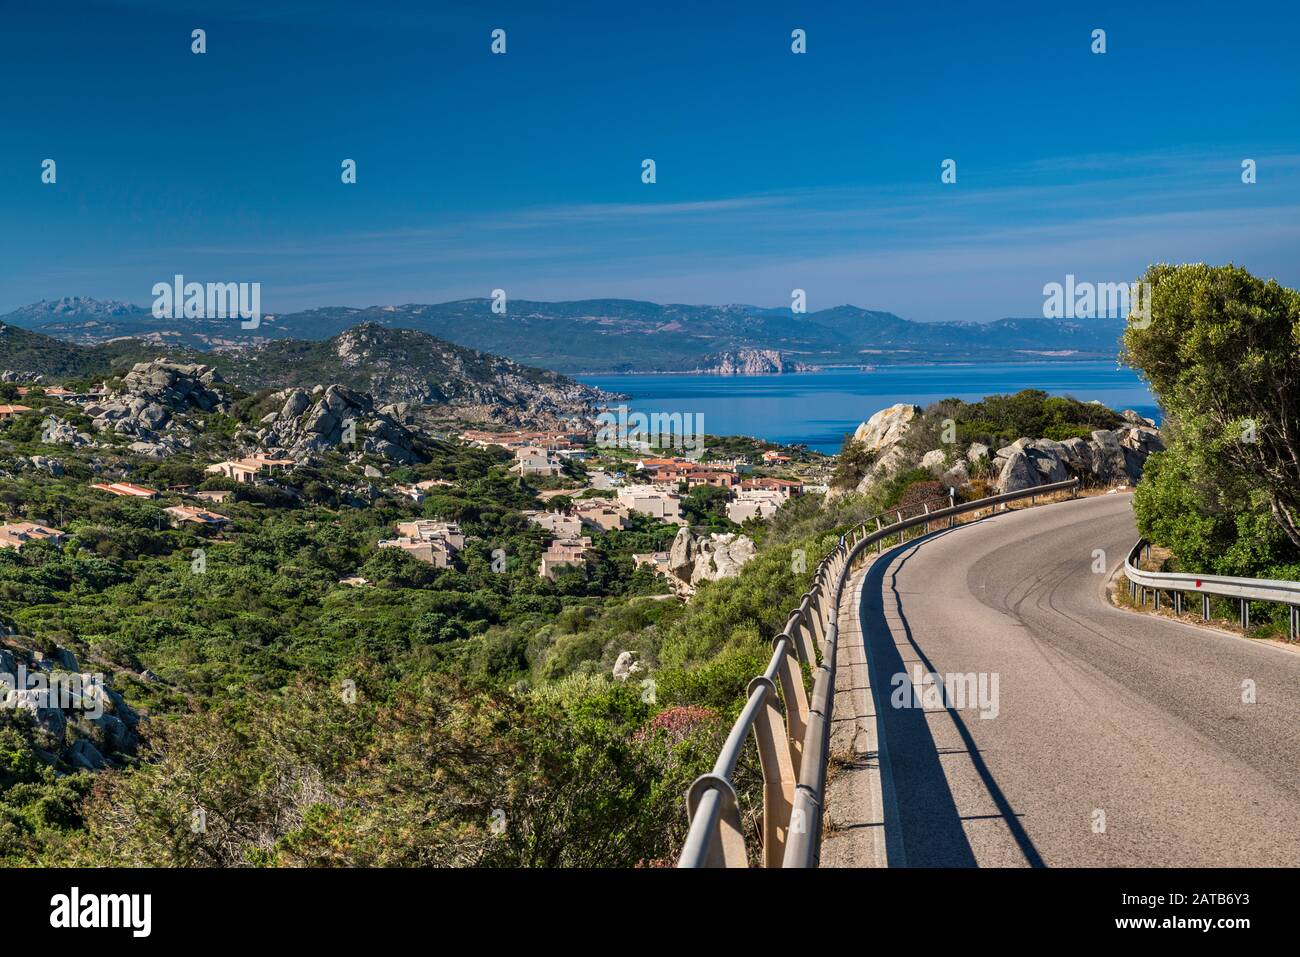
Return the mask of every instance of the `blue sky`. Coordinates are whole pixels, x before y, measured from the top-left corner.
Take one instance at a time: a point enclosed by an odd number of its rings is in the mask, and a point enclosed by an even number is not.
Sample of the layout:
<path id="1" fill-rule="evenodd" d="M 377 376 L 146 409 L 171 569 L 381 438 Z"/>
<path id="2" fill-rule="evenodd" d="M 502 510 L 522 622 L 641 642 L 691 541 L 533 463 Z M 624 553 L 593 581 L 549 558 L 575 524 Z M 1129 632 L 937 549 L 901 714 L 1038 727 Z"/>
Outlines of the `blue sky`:
<path id="1" fill-rule="evenodd" d="M 1040 314 L 1043 285 L 1070 274 L 1098 282 L 1133 280 L 1151 261 L 1233 261 L 1292 286 L 1300 285 L 1300 74 L 1296 3 L 820 3 L 614 4 L 464 3 L 86 0 L 6 10 L 0 64 L 0 312 L 42 298 L 81 294 L 148 304 L 152 285 L 179 272 L 196 281 L 260 281 L 264 310 L 464 299 L 504 287 L 512 298 L 632 297 L 666 302 L 788 304 L 792 287 L 806 288 L 811 310 L 849 302 L 923 320 Z M 192 28 L 207 29 L 208 53 L 190 53 Z M 342 159 L 358 161 L 358 184 L 340 183 Z M 490 32 L 507 30 L 507 55 L 490 54 Z M 1242 159 L 1258 160 L 1258 183 L 1241 184 Z M 807 30 L 808 53 L 790 53 L 790 31 Z M 58 184 L 39 182 L 44 158 L 58 162 Z M 940 162 L 957 160 L 957 184 L 940 183 Z M 1107 30 L 1107 53 L 1090 53 L 1092 29 Z M 641 184 L 642 159 L 656 160 L 658 183 Z"/>

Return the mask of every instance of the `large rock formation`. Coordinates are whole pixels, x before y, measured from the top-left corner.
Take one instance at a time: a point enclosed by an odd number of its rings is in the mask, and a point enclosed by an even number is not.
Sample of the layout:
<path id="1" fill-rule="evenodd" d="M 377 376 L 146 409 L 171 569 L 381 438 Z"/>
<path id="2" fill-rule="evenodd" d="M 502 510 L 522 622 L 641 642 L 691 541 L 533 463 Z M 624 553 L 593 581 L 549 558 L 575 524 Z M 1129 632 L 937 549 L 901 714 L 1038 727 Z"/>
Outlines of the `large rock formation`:
<path id="1" fill-rule="evenodd" d="M 1144 423 L 1113 430 L 1094 430 L 1089 440 L 1074 438 L 1059 442 L 1046 439 L 1022 438 L 996 452 L 993 463 L 998 491 L 1014 491 L 1077 477 L 1090 484 L 1131 484 L 1140 479 L 1147 456 L 1164 448 L 1159 431 Z"/>
<path id="2" fill-rule="evenodd" d="M 259 444 L 273 454 L 305 462 L 315 454 L 331 450 L 354 451 L 377 456 L 399 464 L 419 461 L 413 433 L 397 420 L 405 414 L 402 405 L 377 408 L 369 395 L 336 384 L 312 390 L 288 389 L 275 394 L 270 398 L 280 404 L 279 410 L 268 414 L 261 421 L 262 427 L 256 434 Z"/>
<path id="3" fill-rule="evenodd" d="M 697 535 L 687 526 L 677 532 L 669 553 L 668 574 L 670 581 L 679 594 L 691 595 L 700 582 L 717 580 L 735 576 L 743 565 L 753 558 L 756 552 L 754 543 L 748 536 L 732 533 Z"/>
<path id="4" fill-rule="evenodd" d="M 857 486 L 858 491 L 862 491 L 879 479 L 886 477 L 909 464 L 909 457 L 900 445 L 922 411 L 918 406 L 900 403 L 877 412 L 855 429 L 853 438 L 875 455 L 873 462 Z"/>
<path id="5" fill-rule="evenodd" d="M 991 475 L 998 492 L 1022 490 L 1078 477 L 1086 484 L 1132 484 L 1141 477 L 1147 456 L 1164 448 L 1159 431 L 1149 420 L 1130 410 L 1120 414 L 1125 424 L 1116 429 L 1093 431 L 1088 439 L 1073 438 L 1062 441 L 1023 437 L 993 453 L 984 443 L 972 442 L 963 457 L 952 461 L 946 449 L 932 449 L 920 457 L 906 450 L 904 441 L 922 409 L 913 405 L 899 404 L 880 410 L 859 426 L 853 436 L 876 456 L 858 486 L 859 491 L 902 469 L 917 465 L 927 469 L 948 486 L 958 487 L 969 482 L 971 474 Z"/>
<path id="6" fill-rule="evenodd" d="M 854 434 L 854 439 L 864 444 L 869 451 L 879 451 L 887 446 L 896 444 L 905 436 L 913 421 L 923 411 L 917 406 L 900 403 L 878 411 L 867 420 L 859 425 Z"/>
<path id="7" fill-rule="evenodd" d="M 228 410 L 228 402 L 217 387 L 222 381 L 216 370 L 207 365 L 178 363 L 159 359 L 136 364 L 124 378 L 122 388 L 97 405 L 88 406 L 85 411 L 93 417 L 95 428 L 100 431 L 112 431 L 136 439 L 131 445 L 132 452 L 158 457 L 192 445 L 182 414 L 196 410 L 207 412 Z M 56 434 L 67 435 L 66 430 L 56 429 Z"/>

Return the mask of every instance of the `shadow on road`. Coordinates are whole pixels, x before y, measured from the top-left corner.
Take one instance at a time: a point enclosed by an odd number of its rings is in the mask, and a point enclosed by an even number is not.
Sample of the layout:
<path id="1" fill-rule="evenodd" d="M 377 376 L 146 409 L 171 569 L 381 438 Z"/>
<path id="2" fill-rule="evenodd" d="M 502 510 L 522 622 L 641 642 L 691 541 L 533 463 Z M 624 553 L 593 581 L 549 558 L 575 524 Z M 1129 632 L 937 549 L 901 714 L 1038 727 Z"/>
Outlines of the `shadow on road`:
<path id="1" fill-rule="evenodd" d="M 924 709 L 891 706 L 894 675 L 911 673 L 915 661 L 905 662 L 891 627 L 891 615 L 926 673 L 936 670 L 917 642 L 903 608 L 896 577 L 919 543 L 951 533 L 944 530 L 898 546 L 877 558 L 865 576 L 860 614 L 879 726 L 881 769 L 887 812 L 897 818 L 893 825 L 886 824 L 886 841 L 890 862 L 903 860 L 908 867 L 973 867 L 979 865 L 962 825 L 962 817 L 951 792 Z M 968 757 L 1029 866 L 1046 866 L 984 761 L 960 713 L 945 699 L 945 710 L 962 739 Z"/>

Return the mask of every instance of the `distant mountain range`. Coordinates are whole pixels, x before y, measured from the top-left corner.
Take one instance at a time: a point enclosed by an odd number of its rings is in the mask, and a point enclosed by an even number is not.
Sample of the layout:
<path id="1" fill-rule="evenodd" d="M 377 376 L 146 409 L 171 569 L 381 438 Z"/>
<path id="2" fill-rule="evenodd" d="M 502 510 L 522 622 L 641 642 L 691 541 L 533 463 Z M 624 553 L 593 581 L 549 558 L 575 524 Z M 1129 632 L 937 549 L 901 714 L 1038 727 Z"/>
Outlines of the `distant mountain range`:
<path id="1" fill-rule="evenodd" d="M 616 397 L 552 371 L 525 366 L 506 358 L 451 344 L 421 332 L 362 323 L 324 341 L 277 340 L 237 349 L 204 351 L 182 345 L 159 345 L 137 339 L 120 339 L 96 345 L 78 345 L 0 321 L 0 370 L 20 377 L 43 376 L 45 381 L 124 375 L 134 363 L 162 357 L 211 365 L 228 381 L 250 393 L 281 388 L 337 384 L 370 394 L 381 402 L 440 407 L 468 418 L 514 423 L 546 422 L 590 412 Z"/>
<path id="2" fill-rule="evenodd" d="M 927 323 L 910 321 L 893 314 L 846 305 L 798 315 L 791 311 L 742 305 L 708 306 L 661 304 L 631 300 L 587 300 L 568 302 L 508 301 L 506 314 L 493 313 L 490 299 L 472 299 L 428 305 L 329 307 L 263 317 L 259 329 L 244 331 L 234 319 L 159 320 L 142 306 L 77 297 L 36 303 L 0 317 L 0 322 L 82 344 L 102 344 L 126 337 L 201 350 L 224 350 L 286 339 L 317 341 L 328 339 L 362 323 L 421 332 L 455 344 L 564 373 L 715 371 L 739 351 L 762 350 L 776 353 L 786 367 L 878 364 L 1111 359 L 1116 356 L 1124 322 L 1112 319 L 1080 320 L 1010 318 L 987 322 L 954 321 Z"/>

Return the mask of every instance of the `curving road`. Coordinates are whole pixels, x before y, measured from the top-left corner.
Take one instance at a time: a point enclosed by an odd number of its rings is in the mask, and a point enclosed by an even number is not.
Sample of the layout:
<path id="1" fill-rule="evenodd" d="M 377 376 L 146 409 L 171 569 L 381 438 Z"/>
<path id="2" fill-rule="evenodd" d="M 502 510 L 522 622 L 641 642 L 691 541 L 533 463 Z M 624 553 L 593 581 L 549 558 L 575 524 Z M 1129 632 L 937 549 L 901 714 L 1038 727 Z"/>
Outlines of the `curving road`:
<path id="1" fill-rule="evenodd" d="M 876 714 L 886 850 L 889 866 L 1275 866 L 1300 864 L 1300 654 L 1217 632 L 1120 610 L 1107 603 L 1105 585 L 1137 537 L 1128 495 L 1109 495 L 1005 513 L 900 546 L 873 564 L 864 577 L 860 617 Z M 894 707 L 892 677 L 920 665 L 927 672 L 985 675 L 984 719 L 979 700 L 913 701 L 923 707 Z M 1243 703 L 1243 681 L 1255 683 L 1256 703 Z M 1103 549 L 1105 572 L 1094 572 L 1094 549 Z"/>

